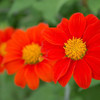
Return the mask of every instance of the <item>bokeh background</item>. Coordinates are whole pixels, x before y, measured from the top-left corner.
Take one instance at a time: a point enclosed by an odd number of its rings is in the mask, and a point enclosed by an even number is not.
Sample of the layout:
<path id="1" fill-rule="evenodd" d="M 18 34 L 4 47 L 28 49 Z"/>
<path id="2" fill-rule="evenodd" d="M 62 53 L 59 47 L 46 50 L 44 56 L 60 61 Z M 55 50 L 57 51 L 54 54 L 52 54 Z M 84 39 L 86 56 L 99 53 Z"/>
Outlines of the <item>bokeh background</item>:
<path id="1" fill-rule="evenodd" d="M 95 15 L 99 18 L 100 18 L 100 0 L 0 0 L 0 29 L 4 29 L 9 26 L 11 26 L 15 28 L 20 28 L 25 30 L 27 28 L 36 25 L 41 22 L 44 22 L 50 24 L 48 25 L 53 27 L 55 26 L 60 22 L 63 17 L 65 17 L 69 18 L 73 13 L 78 12 L 82 12 L 85 16 L 91 13 Z M 33 91 L 31 90 L 27 87 L 23 89 L 19 87 L 15 86 L 14 81 L 14 76 L 8 76 L 6 72 L 5 72 L 0 75 L 0 100 L 100 100 L 100 81 L 98 81 L 92 80 L 91 87 L 85 90 L 84 90 L 78 87 L 72 78 L 68 84 L 65 88 L 61 87 L 59 84 L 49 83 L 40 82 L 40 86 L 37 90 Z"/>

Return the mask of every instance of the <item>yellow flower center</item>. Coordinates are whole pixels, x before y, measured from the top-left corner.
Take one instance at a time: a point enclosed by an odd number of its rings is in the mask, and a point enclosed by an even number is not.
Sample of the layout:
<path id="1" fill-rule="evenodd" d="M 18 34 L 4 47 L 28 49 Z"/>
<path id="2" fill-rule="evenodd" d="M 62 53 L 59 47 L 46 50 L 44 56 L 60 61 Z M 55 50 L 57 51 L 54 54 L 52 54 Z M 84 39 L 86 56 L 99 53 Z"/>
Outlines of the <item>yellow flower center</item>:
<path id="1" fill-rule="evenodd" d="M 6 49 L 5 51 L 6 47 L 6 43 L 2 43 L 0 46 L 0 54 L 3 56 L 7 55 L 6 54 Z"/>
<path id="2" fill-rule="evenodd" d="M 73 36 L 73 39 L 69 39 L 66 44 L 65 42 L 64 44 L 66 45 L 64 47 L 66 56 L 69 58 L 73 59 L 74 60 L 78 60 L 83 58 L 86 53 L 87 49 L 86 47 L 86 43 L 84 42 L 83 41 L 81 38 L 74 38 Z"/>
<path id="3" fill-rule="evenodd" d="M 22 57 L 25 61 L 25 64 L 36 64 L 38 62 L 44 61 L 43 60 L 41 52 L 41 47 L 37 44 L 32 43 L 32 44 L 25 46 L 22 51 L 23 54 Z"/>

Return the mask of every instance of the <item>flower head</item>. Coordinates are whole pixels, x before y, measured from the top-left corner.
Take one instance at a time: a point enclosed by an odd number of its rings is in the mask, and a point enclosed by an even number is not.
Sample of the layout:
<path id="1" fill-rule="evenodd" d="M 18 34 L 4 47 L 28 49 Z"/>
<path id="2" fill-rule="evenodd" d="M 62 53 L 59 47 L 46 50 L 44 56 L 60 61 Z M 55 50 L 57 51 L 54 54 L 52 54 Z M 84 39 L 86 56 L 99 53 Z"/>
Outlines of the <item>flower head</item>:
<path id="1" fill-rule="evenodd" d="M 84 15 L 80 13 L 76 13 L 72 15 L 69 20 L 65 18 L 63 18 L 60 24 L 58 24 L 57 28 L 51 28 L 47 29 L 44 33 L 44 40 L 45 38 L 44 44 L 42 48 L 42 52 L 46 53 L 44 57 L 47 59 L 54 60 L 58 60 L 53 69 L 54 80 L 55 84 L 57 81 L 63 86 L 65 86 L 67 84 L 73 74 L 74 79 L 79 86 L 85 89 L 89 87 L 91 82 L 92 77 L 93 78 L 97 80 L 100 80 L 100 22 L 97 17 L 91 14 L 85 17 L 84 16 Z"/>
<path id="2" fill-rule="evenodd" d="M 15 84 L 23 88 L 24 88 L 26 84 L 27 84 L 30 89 L 34 90 L 38 88 L 39 84 L 39 79 L 40 79 L 46 82 L 51 82 L 52 80 L 52 63 L 48 61 L 43 58 L 43 53 L 41 51 L 42 42 L 43 42 L 42 34 L 44 30 L 44 29 L 48 28 L 48 25 L 43 23 L 40 23 L 39 25 L 29 28 L 28 28 L 26 32 L 23 31 L 19 29 L 15 31 L 15 32 L 11 39 L 7 44 L 7 50 L 6 48 L 7 53 L 4 60 L 4 63 L 7 70 L 8 74 L 12 74 L 16 73 L 15 78 Z"/>
<path id="3" fill-rule="evenodd" d="M 3 72 L 4 70 L 4 65 L 2 63 L 4 58 L 6 54 L 6 45 L 8 41 L 11 37 L 14 31 L 15 30 L 11 27 L 9 27 L 4 30 L 0 30 L 0 72 Z"/>

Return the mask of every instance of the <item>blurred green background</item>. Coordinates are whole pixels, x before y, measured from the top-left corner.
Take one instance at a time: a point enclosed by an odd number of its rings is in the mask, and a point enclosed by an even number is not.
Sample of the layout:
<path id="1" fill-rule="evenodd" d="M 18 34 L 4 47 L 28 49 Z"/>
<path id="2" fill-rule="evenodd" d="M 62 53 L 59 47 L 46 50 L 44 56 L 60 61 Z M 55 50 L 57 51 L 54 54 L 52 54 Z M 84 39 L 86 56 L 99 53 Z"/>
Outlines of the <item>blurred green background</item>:
<path id="1" fill-rule="evenodd" d="M 55 26 L 60 22 L 63 17 L 65 17 L 69 18 L 71 15 L 72 14 L 76 12 L 81 12 L 85 15 L 87 15 L 91 13 L 95 15 L 99 18 L 100 18 L 100 0 L 0 0 L 0 28 L 3 29 L 8 26 L 12 26 L 16 28 L 20 28 L 25 29 L 32 26 L 36 25 L 41 22 L 44 22 L 49 24 L 49 26 Z M 0 75 L 0 100 L 100 100 L 100 81 L 98 81 L 92 80 L 91 87 L 86 90 L 84 90 L 78 87 L 72 78 L 66 87 L 66 88 L 61 87 L 59 84 L 49 83 L 40 82 L 40 87 L 36 90 L 34 91 L 30 90 L 27 86 L 25 89 L 15 86 L 14 81 L 14 76 L 9 76 L 5 73 L 4 73 Z"/>

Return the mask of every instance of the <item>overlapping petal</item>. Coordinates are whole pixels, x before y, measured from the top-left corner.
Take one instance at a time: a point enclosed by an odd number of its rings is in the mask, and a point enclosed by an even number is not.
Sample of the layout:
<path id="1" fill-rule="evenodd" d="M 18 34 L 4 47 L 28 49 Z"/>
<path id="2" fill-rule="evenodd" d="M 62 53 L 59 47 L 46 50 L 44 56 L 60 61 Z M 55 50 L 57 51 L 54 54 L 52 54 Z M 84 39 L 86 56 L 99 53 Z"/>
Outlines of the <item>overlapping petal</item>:
<path id="1" fill-rule="evenodd" d="M 97 22 L 98 20 L 98 18 L 92 14 L 90 14 L 86 16 L 86 20 L 87 26 L 91 24 L 93 24 Z"/>
<path id="2" fill-rule="evenodd" d="M 88 48 L 87 55 L 92 56 L 95 58 L 100 59 L 100 47 L 97 47 L 89 49 Z"/>
<path id="3" fill-rule="evenodd" d="M 94 48 L 100 46 L 100 33 L 98 34 L 97 34 L 90 39 L 89 40 L 86 44 L 87 44 L 87 46 L 90 50 L 90 48 Z"/>
<path id="4" fill-rule="evenodd" d="M 28 68 L 26 68 L 25 77 L 26 81 L 30 89 L 34 90 L 38 88 L 39 84 L 39 78 L 36 74 L 34 68 L 34 66 L 29 65 L 25 66 Z"/>
<path id="5" fill-rule="evenodd" d="M 68 21 L 69 23 L 68 19 L 64 18 L 63 18 L 61 22 L 57 25 L 57 29 L 58 28 L 62 30 L 66 33 L 69 38 L 71 38 L 72 37 L 69 31 L 68 24 L 69 24 Z"/>
<path id="6" fill-rule="evenodd" d="M 2 73 L 3 72 L 5 68 L 2 63 L 3 58 L 0 54 L 0 73 Z"/>
<path id="7" fill-rule="evenodd" d="M 59 47 L 56 45 L 54 45 L 46 41 L 43 41 L 41 51 L 43 53 L 45 53 L 54 48 L 55 48 Z M 58 46 L 60 47 L 62 47 L 62 46 Z"/>
<path id="8" fill-rule="evenodd" d="M 89 65 L 92 71 L 92 77 L 95 79 L 99 79 L 100 81 L 100 59 L 96 58 L 92 56 L 86 56 L 85 59 L 86 61 Z"/>
<path id="9" fill-rule="evenodd" d="M 14 48 L 17 47 L 16 49 L 21 48 L 21 49 L 26 45 L 30 43 L 30 42 L 29 38 L 28 38 L 26 33 L 22 30 L 21 29 L 17 29 L 12 36 L 12 38 L 8 45 L 13 45 Z M 8 47 L 7 45 L 7 51 L 9 48 L 13 48 L 12 47 Z M 15 45 L 15 46 L 14 47 L 14 45 Z"/>
<path id="10" fill-rule="evenodd" d="M 82 36 L 86 28 L 86 20 L 83 14 L 81 13 L 76 13 L 72 15 L 69 20 L 69 30 L 71 35 L 78 38 Z"/>
<path id="11" fill-rule="evenodd" d="M 65 32 L 57 28 L 48 28 L 50 29 L 45 30 L 43 36 L 44 34 L 44 39 L 50 43 L 56 45 L 64 45 L 64 44 L 68 39 L 68 38 Z"/>
<path id="12" fill-rule="evenodd" d="M 88 40 L 90 39 L 96 35 L 100 33 L 100 20 L 95 23 L 88 26 L 84 34 L 83 35 L 83 40 L 86 42 L 90 41 Z"/>
<path id="13" fill-rule="evenodd" d="M 51 82 L 53 80 L 52 73 L 52 64 L 51 64 L 46 60 L 43 61 L 39 63 L 35 66 L 35 70 L 38 77 L 42 80 L 46 82 Z"/>
<path id="14" fill-rule="evenodd" d="M 49 60 L 58 60 L 64 57 L 65 56 L 64 49 L 62 48 L 56 47 L 58 48 L 54 48 L 48 51 L 47 54 L 44 55 L 44 59 L 45 58 Z"/>
<path id="15" fill-rule="evenodd" d="M 0 30 L 0 42 L 7 42 L 11 37 L 15 30 L 13 29 L 15 28 L 9 27 L 4 30 Z"/>
<path id="16" fill-rule="evenodd" d="M 21 68 L 17 73 L 15 77 L 15 81 L 14 79 L 16 85 L 21 87 L 24 88 L 26 84 L 25 75 L 25 70 L 26 72 L 25 68 Z"/>
<path id="17" fill-rule="evenodd" d="M 7 69 L 8 74 L 13 74 L 19 70 L 19 69 L 23 67 L 23 61 L 21 60 L 14 60 L 16 61 L 6 63 L 4 64 L 6 69 Z"/>
<path id="18" fill-rule="evenodd" d="M 73 74 L 74 79 L 79 86 L 85 89 L 89 87 L 91 82 L 92 77 L 92 73 L 91 69 L 87 63 L 83 60 L 79 60 L 79 62 L 78 60 Z"/>
<path id="19" fill-rule="evenodd" d="M 43 40 L 43 35 L 42 35 L 44 31 L 44 30 L 48 28 L 48 25 L 44 23 L 41 23 L 38 25 L 27 29 L 27 33 L 29 34 L 27 34 L 31 42 L 37 43 L 41 45 L 41 44 Z"/>
<path id="20" fill-rule="evenodd" d="M 67 58 L 63 58 L 65 59 L 62 59 L 58 61 L 57 62 L 54 66 L 53 68 L 54 80 L 55 84 L 63 75 L 64 77 L 64 75 L 67 71 L 70 65 L 71 60 Z"/>
<path id="21" fill-rule="evenodd" d="M 59 84 L 61 84 L 64 88 L 72 76 L 76 65 L 76 62 L 75 61 L 71 61 L 70 65 L 65 75 L 63 76 L 58 80 Z"/>

